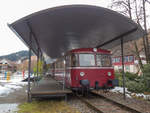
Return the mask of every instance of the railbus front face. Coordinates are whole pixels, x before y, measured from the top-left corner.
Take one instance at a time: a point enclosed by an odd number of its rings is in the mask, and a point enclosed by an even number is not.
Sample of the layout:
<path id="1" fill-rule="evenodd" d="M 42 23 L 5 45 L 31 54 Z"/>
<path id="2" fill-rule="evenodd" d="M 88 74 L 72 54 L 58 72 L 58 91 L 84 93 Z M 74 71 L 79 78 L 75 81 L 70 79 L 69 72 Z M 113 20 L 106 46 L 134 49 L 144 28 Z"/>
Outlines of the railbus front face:
<path id="1" fill-rule="evenodd" d="M 83 86 L 87 86 L 91 89 L 110 88 L 114 87 L 113 86 L 113 82 L 115 78 L 114 75 L 114 70 L 112 66 L 111 60 L 111 56 L 110 51 L 103 50 L 101 49 L 97 49 L 95 50 L 91 48 L 82 48 L 84 49 L 80 49 L 72 50 L 70 55 L 66 56 L 66 63 L 67 61 L 66 68 L 66 84 L 67 86 L 72 88 L 75 89 L 81 88 Z"/>

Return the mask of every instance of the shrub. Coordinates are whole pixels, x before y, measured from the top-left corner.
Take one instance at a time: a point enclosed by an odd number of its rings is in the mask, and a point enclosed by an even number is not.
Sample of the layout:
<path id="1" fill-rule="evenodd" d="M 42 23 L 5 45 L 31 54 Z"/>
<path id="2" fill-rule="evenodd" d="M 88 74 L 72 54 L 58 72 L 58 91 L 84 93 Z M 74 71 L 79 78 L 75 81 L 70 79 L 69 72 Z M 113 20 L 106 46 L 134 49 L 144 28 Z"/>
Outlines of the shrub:
<path id="1" fill-rule="evenodd" d="M 123 82 L 122 78 L 122 74 L 119 72 L 115 72 L 115 78 L 119 80 L 119 86 L 122 86 L 122 80 Z"/>
<path id="2" fill-rule="evenodd" d="M 129 72 L 125 72 L 125 80 L 126 82 L 131 81 L 133 81 L 138 77 L 137 74 L 134 74 Z M 123 82 L 122 84 L 123 81 L 122 74 L 121 72 L 115 72 L 115 78 L 119 80 L 119 86 L 122 86 Z"/>
<path id="3" fill-rule="evenodd" d="M 143 71 L 143 75 L 139 76 L 137 74 L 129 73 L 130 72 L 125 72 L 126 86 L 127 87 L 129 91 L 133 92 L 138 93 L 150 92 L 150 64 L 145 64 L 147 65 L 144 65 Z M 122 73 L 117 72 L 116 71 L 115 76 L 119 81 L 119 86 L 122 86 L 123 79 L 122 78 Z"/>
<path id="4" fill-rule="evenodd" d="M 143 72 L 143 76 L 146 77 L 150 77 L 150 64 L 146 64 L 145 66 L 144 64 Z"/>
<path id="5" fill-rule="evenodd" d="M 150 64 L 145 64 L 147 65 L 144 65 L 143 71 L 143 75 L 142 78 L 143 76 L 142 80 L 145 85 L 146 89 L 146 91 L 149 91 L 150 93 Z"/>
<path id="6" fill-rule="evenodd" d="M 115 72 L 115 78 L 118 79 L 120 79 L 118 78 L 122 76 L 123 75 L 119 72 Z"/>
<path id="7" fill-rule="evenodd" d="M 141 82 L 129 81 L 126 83 L 126 85 L 129 91 L 137 93 L 141 93 L 145 92 L 145 87 L 144 83 Z"/>
<path id="8" fill-rule="evenodd" d="M 138 75 L 133 73 L 127 72 L 125 74 L 126 78 L 127 78 L 132 81 L 134 81 L 138 76 Z"/>
<path id="9" fill-rule="evenodd" d="M 138 75 L 133 73 L 127 72 L 125 72 L 125 78 L 131 80 L 135 80 L 138 76 Z M 115 71 L 115 76 L 118 80 L 121 76 L 122 78 L 122 73 L 116 72 Z"/>

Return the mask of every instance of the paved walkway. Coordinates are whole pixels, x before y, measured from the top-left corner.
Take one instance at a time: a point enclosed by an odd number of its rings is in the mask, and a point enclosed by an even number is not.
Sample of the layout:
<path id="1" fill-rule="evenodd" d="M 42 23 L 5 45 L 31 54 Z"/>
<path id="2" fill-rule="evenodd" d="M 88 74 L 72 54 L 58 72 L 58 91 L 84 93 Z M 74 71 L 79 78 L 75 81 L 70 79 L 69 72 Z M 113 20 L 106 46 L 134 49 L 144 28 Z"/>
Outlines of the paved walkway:
<path id="1" fill-rule="evenodd" d="M 39 96 L 45 96 L 43 95 L 48 96 L 52 96 L 53 94 L 53 96 L 57 95 L 57 96 L 66 94 L 71 93 L 72 93 L 72 91 L 66 88 L 63 89 L 63 85 L 62 85 L 57 81 L 52 78 L 50 78 L 46 77 L 42 79 L 38 84 L 39 85 L 33 85 L 31 91 L 31 95 L 32 97 L 37 96 L 41 97 Z"/>

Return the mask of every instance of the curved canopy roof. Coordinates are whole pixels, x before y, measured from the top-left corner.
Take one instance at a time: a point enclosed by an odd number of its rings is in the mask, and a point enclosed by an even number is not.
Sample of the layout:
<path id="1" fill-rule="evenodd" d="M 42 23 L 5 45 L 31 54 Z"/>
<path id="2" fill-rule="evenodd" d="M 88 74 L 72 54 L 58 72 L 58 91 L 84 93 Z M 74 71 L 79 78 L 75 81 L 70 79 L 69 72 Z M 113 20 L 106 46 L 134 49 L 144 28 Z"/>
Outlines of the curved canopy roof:
<path id="1" fill-rule="evenodd" d="M 143 36 L 143 30 L 138 25 L 128 18 L 114 11 L 104 8 L 95 6 L 85 5 L 65 5 L 67 6 L 62 6 L 48 9 L 34 13 L 19 20 L 9 25 L 9 26 L 25 43 L 28 47 L 30 44 L 30 39 L 29 41 L 30 35 L 31 32 L 32 34 L 32 49 L 36 54 L 39 47 L 44 53 L 45 53 L 52 58 L 57 58 L 61 56 L 61 55 L 69 50 L 77 48 L 91 48 L 104 46 L 106 48 L 111 48 L 119 44 L 120 44 L 120 40 L 115 40 L 122 37 L 124 38 L 124 42 L 131 41 L 129 40 L 134 40 Z"/>

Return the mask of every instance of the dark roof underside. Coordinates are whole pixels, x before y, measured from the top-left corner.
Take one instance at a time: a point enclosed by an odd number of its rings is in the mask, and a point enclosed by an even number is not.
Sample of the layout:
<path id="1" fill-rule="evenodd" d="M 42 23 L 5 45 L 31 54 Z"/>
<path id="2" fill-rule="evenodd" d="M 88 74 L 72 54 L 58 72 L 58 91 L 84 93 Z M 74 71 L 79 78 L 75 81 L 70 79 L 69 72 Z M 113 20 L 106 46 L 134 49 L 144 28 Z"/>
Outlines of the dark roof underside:
<path id="1" fill-rule="evenodd" d="M 133 29 L 137 28 L 137 30 L 133 32 L 128 35 L 124 36 L 124 42 L 137 39 L 143 35 L 143 32 L 141 28 L 136 24 L 132 21 L 126 17 L 118 13 L 108 9 L 100 7 L 95 6 L 83 5 L 71 5 L 67 6 L 63 6 L 52 8 L 35 13 L 21 19 L 9 25 L 16 33 L 25 43 L 25 44 L 29 46 L 29 36 L 31 29 L 33 34 L 32 38 L 33 40 L 32 49 L 36 54 L 38 46 L 36 42 L 38 42 L 40 47 L 42 51 L 52 58 L 57 58 L 67 51 L 76 48 L 93 48 L 108 42 L 125 33 L 132 30 Z M 119 44 L 120 44 L 120 40 L 119 40 L 109 43 L 111 44 L 104 45 L 104 48 L 111 48 Z"/>

